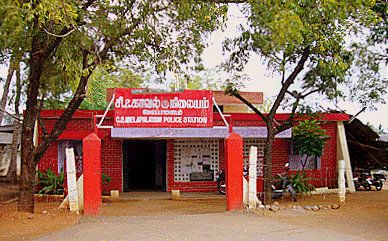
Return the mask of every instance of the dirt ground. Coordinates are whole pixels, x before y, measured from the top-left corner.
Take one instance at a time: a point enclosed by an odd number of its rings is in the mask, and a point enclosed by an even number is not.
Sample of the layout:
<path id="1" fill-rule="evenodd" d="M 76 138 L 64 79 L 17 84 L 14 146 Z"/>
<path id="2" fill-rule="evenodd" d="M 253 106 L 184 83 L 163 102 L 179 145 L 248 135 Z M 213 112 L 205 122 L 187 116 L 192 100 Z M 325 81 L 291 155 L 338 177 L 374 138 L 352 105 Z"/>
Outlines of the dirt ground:
<path id="1" fill-rule="evenodd" d="M 345 203 L 340 205 L 339 209 L 314 212 L 302 210 L 303 211 L 285 210 L 275 213 L 269 213 L 267 216 L 276 220 L 288 223 L 298 224 L 305 227 L 317 228 L 321 227 L 342 233 L 352 234 L 366 239 L 379 240 L 388 240 L 388 189 L 381 191 L 369 191 L 371 192 L 360 191 L 353 194 L 347 194 Z M 321 205 L 338 203 L 338 196 L 335 194 L 318 195 L 303 197 L 299 197 L 296 205 L 304 206 L 305 205 Z M 281 206 L 288 208 L 296 203 L 279 201 Z"/>
<path id="2" fill-rule="evenodd" d="M 287 198 L 279 201 L 282 210 L 275 213 L 271 212 L 264 212 L 262 215 L 275 220 L 286 223 L 299 224 L 303 226 L 315 228 L 323 227 L 342 233 L 356 235 L 367 239 L 388 240 L 388 190 L 383 191 L 359 192 L 347 195 L 346 203 L 341 205 L 340 209 L 314 212 L 303 210 L 294 210 L 290 207 L 294 205 L 304 206 L 305 205 L 318 205 L 338 203 L 338 195 L 332 194 L 299 197 L 297 203 L 290 202 Z M 36 209 L 35 214 L 30 214 L 18 213 L 16 203 L 4 204 L 0 204 L 0 240 L 27 240 L 40 235 L 54 232 L 73 225 L 79 222 L 81 216 L 69 213 L 68 211 L 58 210 L 59 202 L 49 202 L 42 200 L 36 203 Z M 182 200 L 178 201 L 166 200 L 160 200 L 138 201 L 103 203 L 101 211 L 101 216 L 118 216 L 127 215 L 134 216 L 155 215 L 197 214 L 225 212 L 225 199 L 214 199 L 212 200 Z"/>

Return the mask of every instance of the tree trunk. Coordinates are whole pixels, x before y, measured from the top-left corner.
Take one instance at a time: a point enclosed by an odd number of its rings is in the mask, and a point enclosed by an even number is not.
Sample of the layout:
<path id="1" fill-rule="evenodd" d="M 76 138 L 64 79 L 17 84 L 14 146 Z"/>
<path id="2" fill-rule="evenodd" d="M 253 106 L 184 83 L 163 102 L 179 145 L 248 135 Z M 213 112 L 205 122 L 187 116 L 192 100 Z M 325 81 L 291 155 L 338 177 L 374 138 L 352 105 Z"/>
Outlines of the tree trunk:
<path id="1" fill-rule="evenodd" d="M 303 172 L 307 163 L 308 157 L 310 157 L 306 154 L 305 153 L 306 156 L 304 161 L 303 162 L 303 157 L 301 161 L 302 161 L 302 172 Z"/>
<path id="2" fill-rule="evenodd" d="M 272 166 L 272 153 L 273 145 L 275 138 L 275 131 L 273 128 L 272 120 L 267 123 L 267 129 L 268 133 L 267 138 L 265 145 L 264 152 L 264 194 L 265 192 L 264 204 L 269 204 L 269 206 L 272 202 L 272 190 L 271 186 L 273 181 Z"/>
<path id="3" fill-rule="evenodd" d="M 11 58 L 10 65 L 8 71 L 7 77 L 4 85 L 2 97 L 0 103 L 0 107 L 2 110 L 6 110 L 6 105 L 8 97 L 9 88 L 13 74 L 15 69 L 14 66 L 15 64 L 13 60 Z M 1 125 L 4 115 L 4 111 L 0 111 L 0 125 Z"/>
<path id="4" fill-rule="evenodd" d="M 42 45 L 39 41 L 38 37 L 34 36 L 33 40 L 30 60 L 29 61 L 30 71 L 28 76 L 27 101 L 25 113 L 23 120 L 21 138 L 21 165 L 20 188 L 20 196 L 18 210 L 26 212 L 34 212 L 34 188 L 35 176 L 34 149 L 35 149 L 33 141 L 35 123 L 37 116 L 37 102 L 39 91 L 40 79 L 43 69 L 45 58 Z"/>
<path id="5" fill-rule="evenodd" d="M 49 144 L 57 139 L 57 138 L 65 128 L 67 123 L 84 98 L 86 85 L 87 81 L 91 74 L 91 70 L 86 76 L 82 76 L 75 95 L 55 126 L 53 132 L 42 142 L 44 143 L 35 148 L 33 139 L 35 126 L 35 121 L 37 120 L 38 108 L 37 104 L 38 102 L 39 88 L 41 84 L 41 76 L 46 62 L 59 46 L 64 37 L 55 37 L 47 35 L 39 22 L 39 16 L 35 15 L 34 21 L 32 27 L 31 32 L 35 33 L 32 38 L 30 56 L 28 63 L 29 68 L 27 94 L 26 110 L 24 113 L 21 136 L 21 161 L 20 192 L 18 211 L 34 212 L 34 187 L 36 167 L 40 159 L 47 149 Z M 83 70 L 88 70 L 88 52 L 84 50 L 83 63 Z M 69 33 L 71 29 L 65 27 L 60 31 L 59 36 Z M 85 8 L 91 5 L 94 1 L 89 1 L 85 4 Z"/>
<path id="6" fill-rule="evenodd" d="M 10 167 L 7 176 L 8 179 L 11 179 L 12 183 L 16 183 L 18 181 L 17 172 L 17 161 L 19 146 L 20 137 L 21 129 L 21 124 L 18 119 L 17 121 L 15 118 L 14 122 L 13 135 L 13 139 L 11 149 L 11 158 Z M 16 77 L 16 94 L 14 103 L 15 107 L 15 116 L 20 119 L 19 106 L 21 91 L 21 85 L 20 66 L 20 62 L 16 62 L 18 63 L 15 63 Z"/>
<path id="7" fill-rule="evenodd" d="M 34 212 L 34 208 L 35 176 L 35 170 L 36 166 L 34 165 L 33 158 L 32 156 L 28 157 L 23 157 L 22 155 L 22 160 L 23 160 L 22 164 L 20 180 L 20 195 L 18 207 L 18 211 L 23 212 L 28 212 L 32 213 Z"/>
<path id="8" fill-rule="evenodd" d="M 20 182 L 20 197 L 18 209 L 19 211 L 32 212 L 34 211 L 34 187 L 36 167 L 39 161 L 49 146 L 49 144 L 56 140 L 58 137 L 66 127 L 66 125 L 85 97 L 87 81 L 91 74 L 91 71 L 80 79 L 77 90 L 68 106 L 55 124 L 53 129 L 48 136 L 44 137 L 39 146 L 35 147 L 33 139 L 35 126 L 35 122 L 37 119 L 37 105 L 38 93 L 43 64 L 38 61 L 44 61 L 38 52 L 31 59 L 30 64 L 29 85 L 27 95 L 28 96 L 25 114 L 23 121 L 21 147 L 22 145 L 21 154 L 22 164 Z M 86 50 L 83 57 L 83 69 L 88 69 L 87 61 L 88 57 Z M 36 58 L 39 60 L 34 60 Z"/>
<path id="9" fill-rule="evenodd" d="M 17 158 L 19 143 L 20 128 L 20 124 L 18 120 L 15 120 L 14 122 L 13 133 L 13 138 L 11 146 L 11 159 L 9 169 L 7 174 L 7 178 L 9 181 L 10 179 L 12 183 L 16 183 L 17 181 Z"/>

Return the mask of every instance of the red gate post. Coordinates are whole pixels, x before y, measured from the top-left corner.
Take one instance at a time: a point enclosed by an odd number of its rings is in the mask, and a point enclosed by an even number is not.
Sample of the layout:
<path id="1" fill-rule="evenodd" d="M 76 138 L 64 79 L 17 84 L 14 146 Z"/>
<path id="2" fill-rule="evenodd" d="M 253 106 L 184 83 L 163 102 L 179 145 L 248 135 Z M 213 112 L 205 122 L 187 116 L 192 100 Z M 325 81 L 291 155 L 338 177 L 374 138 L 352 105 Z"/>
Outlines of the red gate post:
<path id="1" fill-rule="evenodd" d="M 225 139 L 225 152 L 226 174 L 227 210 L 229 211 L 243 208 L 243 139 L 237 133 L 233 132 Z"/>
<path id="2" fill-rule="evenodd" d="M 95 133 L 91 133 L 86 137 L 82 140 L 83 156 L 84 193 L 84 215 L 99 215 L 102 199 L 101 197 L 102 193 L 102 184 L 101 161 L 101 141 Z"/>

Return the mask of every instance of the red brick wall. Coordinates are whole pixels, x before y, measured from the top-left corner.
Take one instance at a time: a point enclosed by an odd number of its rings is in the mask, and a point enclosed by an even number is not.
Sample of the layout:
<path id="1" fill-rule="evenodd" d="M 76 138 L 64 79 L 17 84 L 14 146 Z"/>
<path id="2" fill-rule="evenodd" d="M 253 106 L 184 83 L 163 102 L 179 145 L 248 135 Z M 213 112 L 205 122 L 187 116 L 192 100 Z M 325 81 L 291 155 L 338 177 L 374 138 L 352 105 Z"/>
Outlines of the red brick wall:
<path id="1" fill-rule="evenodd" d="M 110 129 L 99 129 L 99 136 L 102 141 L 102 171 L 112 178 L 111 182 L 107 185 L 103 187 L 103 192 L 108 193 L 111 189 L 123 190 L 122 169 L 122 141 L 110 138 Z M 317 187 L 322 187 L 327 186 L 336 188 L 336 122 L 332 121 L 321 125 L 331 137 L 327 142 L 325 146 L 321 162 L 321 170 L 306 171 L 308 175 L 312 178 L 312 183 Z M 167 190 L 176 189 L 184 191 L 216 191 L 216 182 L 174 182 L 174 140 L 167 140 Z M 69 122 L 66 129 L 59 139 L 66 140 L 81 140 L 88 134 L 93 131 L 93 125 L 92 114 L 95 115 L 97 111 L 81 111 L 76 113 L 75 117 Z M 286 139 L 277 139 L 274 144 L 273 153 L 273 173 L 284 172 L 284 163 L 288 162 L 289 143 Z M 51 166 L 53 171 L 57 171 L 57 150 L 58 142 L 54 142 L 50 146 L 40 162 L 38 166 L 40 170 L 44 170 Z M 47 111 L 42 114 L 43 119 L 47 132 L 52 129 L 59 113 Z M 250 118 L 238 120 L 236 117 L 232 123 L 236 126 L 251 126 L 251 125 L 264 126 L 263 122 L 259 121 L 255 118 L 245 115 Z M 223 140 L 220 140 L 219 154 L 220 168 L 224 167 L 224 160 Z M 110 112 L 105 125 L 112 124 L 112 112 Z M 262 179 L 258 177 L 258 187 L 259 191 Z M 216 120 L 216 125 L 222 125 L 221 120 Z M 41 127 L 38 132 L 42 135 Z M 98 114 L 102 114 L 101 110 Z"/>
<path id="2" fill-rule="evenodd" d="M 174 179 L 174 140 L 168 140 L 167 143 L 167 174 L 168 172 L 167 191 L 175 190 L 173 189 L 180 190 L 186 192 L 213 192 L 217 190 L 217 186 L 216 182 L 212 181 L 207 181 L 185 182 L 175 182 Z"/>
<path id="3" fill-rule="evenodd" d="M 337 126 L 336 122 L 328 122 L 322 124 L 321 127 L 322 129 L 326 130 L 326 134 L 330 136 L 326 143 L 324 147 L 323 154 L 321 158 L 321 168 L 317 170 L 305 170 L 307 176 L 311 179 L 310 182 L 312 184 L 316 187 L 326 187 L 335 188 L 337 185 L 337 155 L 336 142 Z M 288 161 L 289 145 L 289 141 L 282 139 L 277 139 L 274 144 L 273 151 L 273 174 L 284 172 L 284 164 Z"/>
<path id="4" fill-rule="evenodd" d="M 288 158 L 289 150 L 289 141 L 286 139 L 275 139 L 275 141 L 273 145 L 272 158 L 272 162 L 273 170 L 272 168 L 273 175 L 284 172 L 284 166 L 286 162 L 287 164 L 289 157 Z"/>
<path id="5" fill-rule="evenodd" d="M 56 173 L 58 173 L 58 156 L 57 151 L 58 145 L 58 141 L 56 141 L 51 144 L 46 152 L 40 161 L 38 165 L 38 169 L 41 171 L 45 171 L 49 168 Z"/>
<path id="6" fill-rule="evenodd" d="M 326 130 L 326 134 L 330 136 L 325 145 L 321 159 L 321 166 L 320 170 L 306 171 L 307 173 L 312 179 L 311 183 L 316 187 L 330 187 L 332 188 L 337 187 L 337 147 L 336 149 L 337 143 L 336 137 L 337 131 L 337 122 L 326 122 L 328 123 L 322 124 L 322 128 Z"/>
<path id="7" fill-rule="evenodd" d="M 110 190 L 116 190 L 123 191 L 123 178 L 122 180 L 123 172 L 123 164 L 122 160 L 123 156 L 122 153 L 122 140 L 115 140 L 109 137 L 110 136 L 105 136 L 102 140 L 102 172 L 111 177 L 111 181 L 107 185 L 103 185 L 103 194 L 109 194 Z"/>
<path id="8" fill-rule="evenodd" d="M 102 172 L 111 177 L 111 181 L 107 185 L 103 185 L 103 194 L 109 194 L 110 190 L 117 190 L 122 191 L 122 141 L 113 139 L 110 136 L 110 129 L 99 129 L 98 134 L 102 141 Z M 91 113 L 97 113 L 90 111 L 81 111 L 75 114 L 75 118 L 71 119 L 66 128 L 59 138 L 59 140 L 81 140 L 93 131 L 93 121 Z M 43 171 L 50 167 L 51 167 L 53 171 L 57 172 L 58 155 L 57 151 L 58 141 L 52 143 L 41 160 L 38 165 L 39 170 Z M 44 126 L 47 131 L 51 131 L 57 119 L 58 115 L 51 116 L 48 114 L 42 115 Z M 104 123 L 104 125 L 112 125 L 112 118 L 108 117 Z M 39 128 L 40 137 L 43 133 L 42 128 Z"/>

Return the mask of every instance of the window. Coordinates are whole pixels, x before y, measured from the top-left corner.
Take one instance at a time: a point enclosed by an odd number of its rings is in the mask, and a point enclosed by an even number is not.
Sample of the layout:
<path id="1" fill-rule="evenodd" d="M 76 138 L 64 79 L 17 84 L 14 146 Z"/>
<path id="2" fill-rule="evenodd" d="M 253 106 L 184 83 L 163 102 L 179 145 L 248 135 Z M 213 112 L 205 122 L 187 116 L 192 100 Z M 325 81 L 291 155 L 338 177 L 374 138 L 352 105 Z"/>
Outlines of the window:
<path id="1" fill-rule="evenodd" d="M 293 170 L 317 170 L 321 168 L 321 158 L 315 155 L 311 155 L 309 156 L 305 154 L 303 155 L 298 152 L 300 151 L 296 149 L 293 141 L 291 139 L 290 144 L 290 150 L 289 157 L 290 169 Z"/>
<path id="2" fill-rule="evenodd" d="M 215 173 L 219 170 L 219 141 L 214 139 L 189 139 L 187 140 L 175 140 L 174 147 L 174 155 L 175 159 L 174 164 L 174 180 L 177 182 L 202 181 L 215 181 L 216 179 Z"/>

